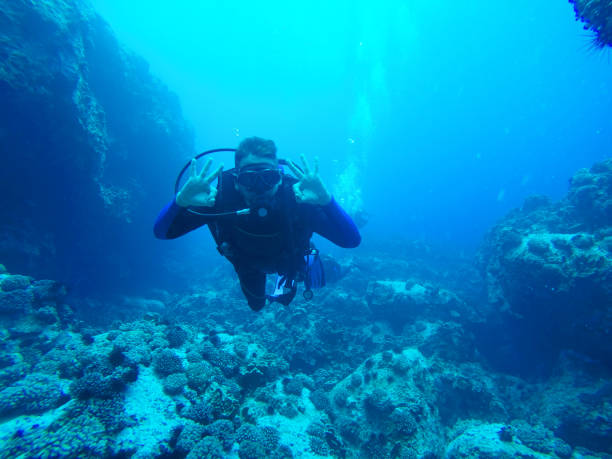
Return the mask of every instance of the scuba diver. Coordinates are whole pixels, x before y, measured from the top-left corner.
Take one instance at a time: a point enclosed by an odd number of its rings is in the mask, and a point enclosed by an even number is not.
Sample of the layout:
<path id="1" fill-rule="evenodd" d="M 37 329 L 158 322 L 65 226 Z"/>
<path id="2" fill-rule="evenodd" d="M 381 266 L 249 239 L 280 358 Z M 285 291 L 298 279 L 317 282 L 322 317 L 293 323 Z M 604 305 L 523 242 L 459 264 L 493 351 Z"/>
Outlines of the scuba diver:
<path id="1" fill-rule="evenodd" d="M 318 172 L 318 159 L 312 170 L 302 154 L 303 169 L 292 162 L 277 159 L 275 142 L 255 137 L 244 139 L 235 151 L 235 168 L 224 172 L 222 164 L 207 175 L 213 160 L 208 160 L 201 171 L 197 171 L 195 157 L 183 170 L 190 169 L 189 178 L 179 190 L 180 174 L 176 184 L 174 197 L 159 214 L 154 226 L 155 237 L 162 239 L 173 239 L 204 225 L 208 225 L 219 252 L 231 262 L 238 276 L 241 288 L 252 310 L 260 311 L 268 301 L 289 305 L 295 296 L 298 282 L 303 281 L 305 285 L 304 298 L 312 299 L 312 288 L 323 287 L 325 280 L 322 262 L 310 239 L 315 232 L 344 249 L 357 247 L 361 241 L 360 233 L 352 219 L 338 204 L 322 182 Z M 277 273 L 276 287 L 273 295 L 266 295 L 266 275 Z M 296 177 L 283 173 L 282 164 L 290 168 Z M 212 183 L 218 179 L 216 188 Z M 226 149 L 206 152 L 201 155 Z"/>

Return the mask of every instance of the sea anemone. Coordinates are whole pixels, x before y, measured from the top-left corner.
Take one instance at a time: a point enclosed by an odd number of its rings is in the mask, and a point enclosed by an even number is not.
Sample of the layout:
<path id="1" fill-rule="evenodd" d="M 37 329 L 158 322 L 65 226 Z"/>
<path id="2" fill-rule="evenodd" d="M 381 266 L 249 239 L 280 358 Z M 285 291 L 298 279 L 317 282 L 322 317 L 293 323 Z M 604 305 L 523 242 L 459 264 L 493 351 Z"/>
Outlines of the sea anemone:
<path id="1" fill-rule="evenodd" d="M 584 29 L 593 31 L 595 35 L 593 44 L 595 48 L 603 48 L 606 46 L 612 46 L 612 0 L 568 0 L 573 4 L 576 15 L 576 20 L 584 21 Z"/>

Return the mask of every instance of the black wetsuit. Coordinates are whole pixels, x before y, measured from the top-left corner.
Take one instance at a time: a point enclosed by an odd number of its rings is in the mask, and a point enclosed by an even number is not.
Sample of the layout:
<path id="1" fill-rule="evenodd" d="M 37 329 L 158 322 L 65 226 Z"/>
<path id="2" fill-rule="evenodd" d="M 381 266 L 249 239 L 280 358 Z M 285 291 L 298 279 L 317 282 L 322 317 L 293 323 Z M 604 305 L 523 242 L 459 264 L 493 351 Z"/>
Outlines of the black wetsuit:
<path id="1" fill-rule="evenodd" d="M 304 269 L 304 255 L 309 247 L 312 234 L 317 233 L 341 247 L 350 248 L 360 245 L 361 237 L 355 224 L 334 199 L 325 206 L 297 203 L 291 186 L 297 181 L 294 177 L 283 175 L 283 181 L 273 199 L 265 208 L 266 215 L 261 216 L 258 208 L 254 208 L 250 214 L 215 217 L 195 214 L 177 205 L 174 199 L 160 212 L 154 227 L 154 234 L 161 239 L 173 239 L 204 225 L 208 225 L 220 251 L 233 264 L 250 307 L 254 310 L 259 310 L 266 304 L 266 274 L 277 273 L 293 279 Z M 214 214 L 234 211 L 246 208 L 243 197 L 235 188 L 233 174 L 224 171 L 214 207 L 192 208 L 202 214 Z"/>

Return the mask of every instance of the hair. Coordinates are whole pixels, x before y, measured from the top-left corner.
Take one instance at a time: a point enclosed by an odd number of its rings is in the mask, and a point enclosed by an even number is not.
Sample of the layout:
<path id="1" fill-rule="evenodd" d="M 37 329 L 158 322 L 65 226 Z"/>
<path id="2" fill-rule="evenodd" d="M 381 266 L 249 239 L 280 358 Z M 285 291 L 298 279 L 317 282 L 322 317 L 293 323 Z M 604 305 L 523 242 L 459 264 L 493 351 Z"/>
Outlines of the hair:
<path id="1" fill-rule="evenodd" d="M 251 137 L 243 140 L 239 145 L 235 153 L 235 166 L 239 167 L 240 162 L 247 156 L 252 155 L 262 158 L 277 160 L 276 152 L 277 152 L 276 146 L 272 140 L 267 140 L 257 137 Z"/>

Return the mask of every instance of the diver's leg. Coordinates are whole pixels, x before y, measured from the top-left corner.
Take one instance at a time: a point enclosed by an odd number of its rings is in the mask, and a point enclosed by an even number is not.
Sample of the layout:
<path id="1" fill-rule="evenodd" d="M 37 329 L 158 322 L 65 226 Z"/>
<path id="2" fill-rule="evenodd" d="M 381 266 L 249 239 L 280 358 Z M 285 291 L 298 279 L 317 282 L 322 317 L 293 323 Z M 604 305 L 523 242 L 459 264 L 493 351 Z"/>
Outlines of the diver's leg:
<path id="1" fill-rule="evenodd" d="M 235 266 L 242 290 L 252 310 L 257 311 L 261 310 L 265 306 L 267 297 L 265 292 L 266 282 L 266 274 L 250 267 L 240 266 Z"/>

